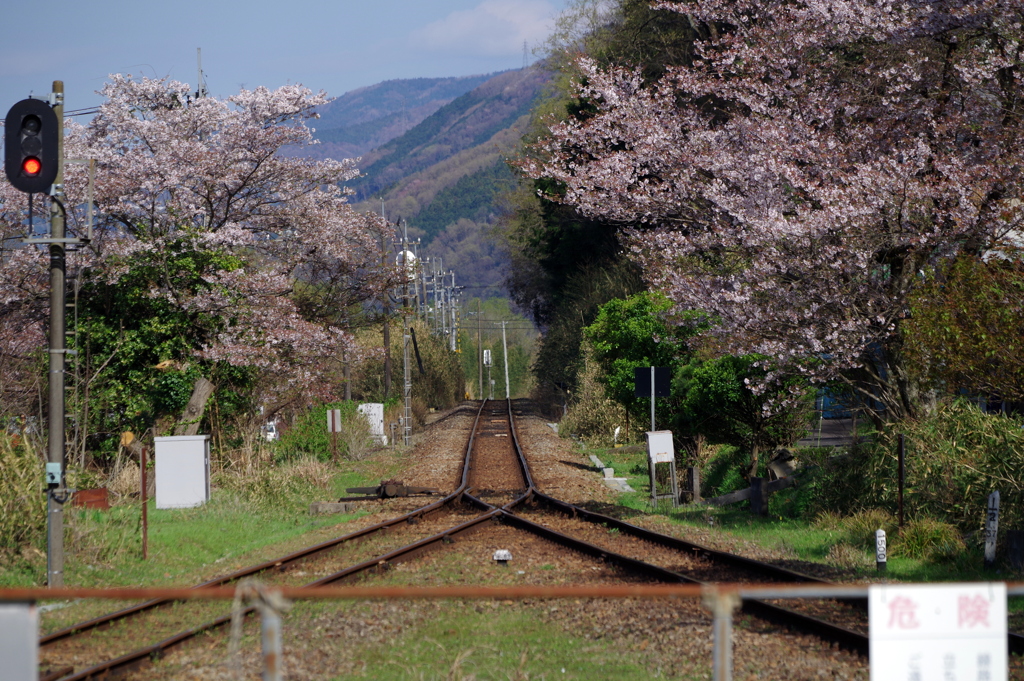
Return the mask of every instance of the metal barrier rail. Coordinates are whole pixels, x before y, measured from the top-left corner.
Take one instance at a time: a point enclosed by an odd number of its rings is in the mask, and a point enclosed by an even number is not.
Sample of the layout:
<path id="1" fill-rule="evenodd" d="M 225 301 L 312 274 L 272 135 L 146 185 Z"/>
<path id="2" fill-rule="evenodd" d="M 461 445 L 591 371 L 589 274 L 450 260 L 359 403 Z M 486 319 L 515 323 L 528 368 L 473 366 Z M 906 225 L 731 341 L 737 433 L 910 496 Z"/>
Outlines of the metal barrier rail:
<path id="1" fill-rule="evenodd" d="M 376 600 L 465 599 L 509 600 L 518 599 L 568 599 L 591 598 L 614 599 L 669 599 L 700 598 L 714 616 L 713 668 L 715 681 L 730 681 L 732 677 L 732 614 L 744 599 L 770 600 L 783 599 L 867 598 L 869 584 L 835 585 L 813 584 L 737 584 L 685 585 L 589 586 L 507 586 L 389 587 L 254 587 L 265 595 L 258 604 L 263 632 L 264 680 L 277 681 L 281 678 L 278 663 L 281 658 L 280 614 L 272 603 L 281 599 Z M 175 588 L 0 588 L 0 602 L 28 602 L 82 598 L 121 600 L 148 599 L 201 600 L 235 600 L 242 591 L 254 591 L 252 582 L 233 587 Z M 1024 596 L 1024 582 L 1007 582 L 1007 596 Z"/>

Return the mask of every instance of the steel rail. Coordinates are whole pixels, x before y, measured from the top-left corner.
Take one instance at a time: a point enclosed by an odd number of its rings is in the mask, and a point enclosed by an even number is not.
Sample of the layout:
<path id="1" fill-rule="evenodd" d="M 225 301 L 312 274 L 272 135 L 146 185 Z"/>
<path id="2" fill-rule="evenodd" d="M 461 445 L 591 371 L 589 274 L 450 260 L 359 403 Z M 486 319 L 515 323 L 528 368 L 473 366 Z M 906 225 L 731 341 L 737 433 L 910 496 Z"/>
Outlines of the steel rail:
<path id="1" fill-rule="evenodd" d="M 490 513 L 486 513 L 435 535 L 399 548 L 296 588 L 281 588 L 276 590 L 294 595 L 321 588 L 327 585 L 361 573 L 384 569 L 389 565 L 411 559 L 431 548 L 478 527 L 500 513 L 497 508 Z M 82 681 L 101 678 L 136 668 L 148 660 L 161 658 L 170 650 L 202 633 L 209 632 L 232 622 L 232 615 L 224 615 L 155 643 L 95 665 L 70 676 L 61 677 L 59 681 Z M 234 594 L 236 589 L 222 586 L 203 589 L 189 589 L 184 592 L 192 599 L 206 598 L 215 599 L 225 598 L 225 594 Z M 246 617 L 254 612 L 256 608 L 248 607 L 241 614 Z"/>
<path id="2" fill-rule="evenodd" d="M 241 570 L 229 574 L 191 587 L 195 589 L 200 589 L 220 586 L 276 568 L 303 560 L 333 549 L 342 544 L 418 518 L 439 510 L 445 506 L 456 501 L 465 487 L 465 475 L 458 489 L 443 498 L 407 513 L 362 529 Z M 78 623 L 46 635 L 40 638 L 40 647 L 45 646 L 66 638 L 128 618 L 153 609 L 173 603 L 175 599 L 155 599 L 111 613 Z M 484 405 L 482 403 L 474 422 L 474 429 Z"/>
<path id="3" fill-rule="evenodd" d="M 516 515 L 514 509 L 534 499 L 549 503 L 575 517 L 580 517 L 591 522 L 605 522 L 636 537 L 685 552 L 700 552 L 713 559 L 720 558 L 732 565 L 791 581 L 818 583 L 813 577 L 750 559 L 720 552 L 641 528 L 607 516 L 602 516 L 541 493 L 528 476 L 528 489 L 522 496 L 502 508 L 501 521 L 536 533 L 571 549 L 616 564 L 625 570 L 642 573 L 650 578 L 668 582 L 679 581 L 711 587 L 710 583 L 612 552 L 590 543 L 579 540 Z M 801 613 L 756 599 L 743 599 L 741 607 L 743 611 L 769 621 L 795 627 L 863 655 L 868 656 L 869 644 L 867 636 L 838 625 Z M 528 466 L 517 437 L 513 436 L 512 441 L 522 469 L 528 472 Z M 510 400 L 508 405 L 510 425 L 514 421 Z M 473 503 L 478 505 L 487 503 L 474 498 Z"/>
<path id="4" fill-rule="evenodd" d="M 233 617 L 229 615 L 217 618 L 152 644 L 98 664 L 70 676 L 54 677 L 63 681 L 82 681 L 100 678 L 136 668 L 150 660 L 160 658 L 170 650 L 202 633 L 212 631 L 230 622 Z M 471 531 L 500 513 L 496 508 L 475 518 L 431 536 L 347 568 L 305 585 L 299 588 L 317 588 L 363 572 L 380 569 L 390 564 L 408 560 L 463 533 Z M 284 558 L 299 557 L 304 558 L 330 549 L 344 541 L 357 538 L 413 519 L 440 508 L 461 498 L 468 486 L 470 464 L 475 438 L 486 402 L 484 400 L 477 411 L 466 448 L 459 487 L 444 498 L 401 516 L 327 542 L 290 554 Z M 62 630 L 64 637 L 76 634 L 87 623 L 91 629 L 180 599 L 157 598 L 135 607 Z M 228 582 L 285 564 L 285 560 L 277 559 L 189 589 L 187 593 L 199 596 L 223 587 Z M 243 617 L 253 613 L 255 608 L 246 608 Z"/>

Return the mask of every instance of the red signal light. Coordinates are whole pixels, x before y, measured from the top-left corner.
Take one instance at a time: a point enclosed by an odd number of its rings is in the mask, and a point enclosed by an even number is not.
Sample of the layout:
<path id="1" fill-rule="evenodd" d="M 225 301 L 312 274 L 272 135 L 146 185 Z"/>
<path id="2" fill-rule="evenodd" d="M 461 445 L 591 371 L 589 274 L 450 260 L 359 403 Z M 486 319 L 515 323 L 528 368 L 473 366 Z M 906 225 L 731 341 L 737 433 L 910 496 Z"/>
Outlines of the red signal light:
<path id="1" fill-rule="evenodd" d="M 23 160 L 22 165 L 22 169 L 25 174 L 29 176 L 33 176 L 38 175 L 42 167 L 42 165 L 39 159 L 34 157 L 28 157 Z"/>

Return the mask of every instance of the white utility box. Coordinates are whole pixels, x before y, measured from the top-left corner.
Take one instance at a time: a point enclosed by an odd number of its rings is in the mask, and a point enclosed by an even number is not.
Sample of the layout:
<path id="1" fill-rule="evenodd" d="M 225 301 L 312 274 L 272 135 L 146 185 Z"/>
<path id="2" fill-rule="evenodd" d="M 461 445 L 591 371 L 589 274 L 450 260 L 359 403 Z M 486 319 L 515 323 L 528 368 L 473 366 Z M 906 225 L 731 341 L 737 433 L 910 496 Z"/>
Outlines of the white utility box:
<path id="1" fill-rule="evenodd" d="M 201 505 L 210 499 L 210 435 L 155 437 L 155 457 L 156 509 L 190 508 Z"/>
<path id="2" fill-rule="evenodd" d="M 34 603 L 7 602 L 0 604 L 0 660 L 3 666 L 0 677 L 12 681 L 35 681 L 39 678 L 38 611 Z"/>
<path id="3" fill-rule="evenodd" d="M 359 413 L 364 415 L 370 425 L 372 437 L 379 444 L 387 445 L 387 439 L 384 428 L 384 405 L 381 403 L 364 403 L 357 406 Z"/>

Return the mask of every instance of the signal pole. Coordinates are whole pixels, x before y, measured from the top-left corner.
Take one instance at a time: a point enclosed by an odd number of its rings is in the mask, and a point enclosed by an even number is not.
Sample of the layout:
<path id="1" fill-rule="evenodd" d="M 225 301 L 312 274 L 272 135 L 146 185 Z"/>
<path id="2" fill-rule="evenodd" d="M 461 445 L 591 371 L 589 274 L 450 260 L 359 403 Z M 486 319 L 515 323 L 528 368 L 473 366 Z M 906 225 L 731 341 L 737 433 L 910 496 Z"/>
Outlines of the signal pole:
<path id="1" fill-rule="evenodd" d="M 49 377 L 48 381 L 49 403 L 48 415 L 47 494 L 47 581 L 49 587 L 63 587 L 64 548 L 63 543 L 63 504 L 67 499 L 58 495 L 64 491 L 65 421 L 65 291 L 66 266 L 65 249 L 65 219 L 63 211 L 63 81 L 53 81 L 53 89 L 55 104 L 54 109 L 59 124 L 57 137 L 58 161 L 57 175 L 51 190 L 50 219 L 51 228 L 50 267 Z"/>

